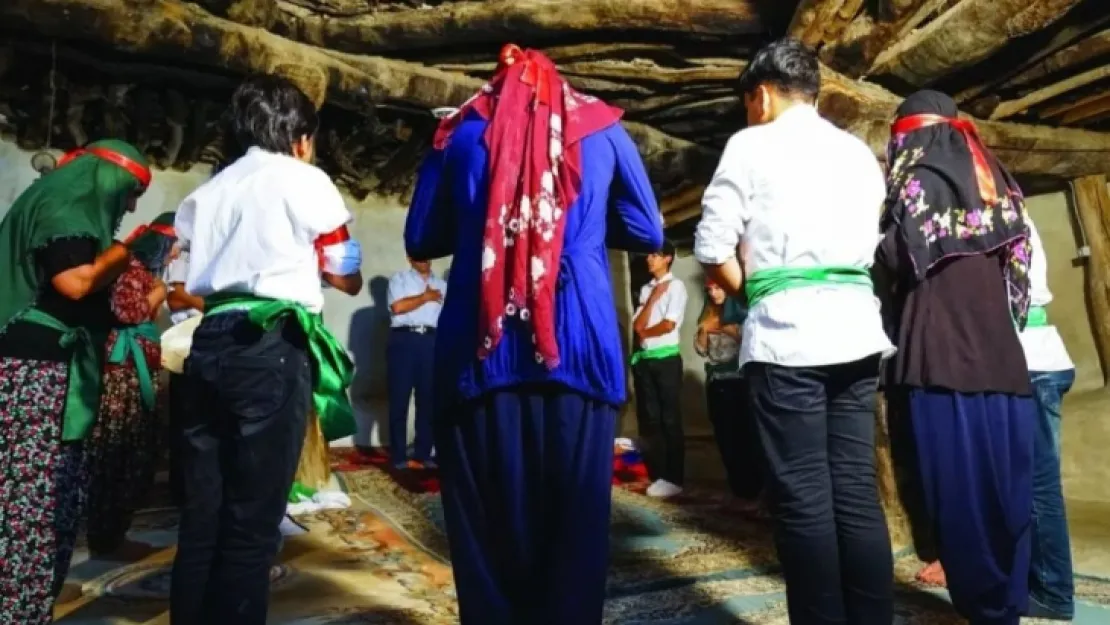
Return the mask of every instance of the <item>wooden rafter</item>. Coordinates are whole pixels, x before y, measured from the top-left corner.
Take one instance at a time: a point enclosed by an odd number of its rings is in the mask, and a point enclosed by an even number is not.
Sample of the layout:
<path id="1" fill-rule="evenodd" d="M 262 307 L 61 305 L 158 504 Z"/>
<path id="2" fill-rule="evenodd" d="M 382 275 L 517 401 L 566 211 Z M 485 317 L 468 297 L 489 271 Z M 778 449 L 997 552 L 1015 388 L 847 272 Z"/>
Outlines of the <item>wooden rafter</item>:
<path id="1" fill-rule="evenodd" d="M 1083 105 L 1074 107 L 1069 111 L 1060 116 L 1058 123 L 1062 125 L 1072 125 L 1099 118 L 1110 111 L 1110 92 L 1101 94 L 1096 98 L 1086 101 Z"/>
<path id="2" fill-rule="evenodd" d="M 788 29 L 789 35 L 800 40 L 811 48 L 818 49 L 839 39 L 847 27 L 856 16 L 864 4 L 864 0 L 801 0 L 796 9 Z"/>
<path id="3" fill-rule="evenodd" d="M 921 29 L 912 33 L 879 55 L 869 74 L 889 74 L 918 87 L 929 85 L 942 77 L 985 60 L 1012 40 L 1044 28 L 1058 19 L 1077 4 L 1080 0 L 964 0 Z"/>
<path id="4" fill-rule="evenodd" d="M 839 71 L 853 77 L 864 76 L 880 53 L 920 24 L 930 14 L 938 9 L 947 0 L 905 0 L 895 1 L 887 0 L 879 3 L 879 10 L 874 14 L 867 11 L 861 12 L 843 31 L 840 39 L 825 46 L 820 53 L 822 60 Z"/>
<path id="5" fill-rule="evenodd" d="M 992 120 L 1004 119 L 1023 112 L 1037 105 L 1075 90 L 1105 79 L 1110 78 L 1110 64 L 1101 67 L 1095 68 L 1052 84 L 1016 99 L 1000 103 L 990 116 Z"/>
<path id="6" fill-rule="evenodd" d="M 745 33 L 756 34 L 764 29 L 756 3 L 748 0 L 490 0 L 483 2 L 448 3 L 418 11 L 387 11 L 351 16 L 320 15 L 290 2 L 279 0 L 281 30 L 293 39 L 314 45 L 357 53 L 410 52 L 421 49 L 436 49 L 448 41 L 455 45 L 488 44 L 493 55 L 504 42 L 566 33 L 613 30 L 663 31 L 729 36 Z"/>
<path id="7" fill-rule="evenodd" d="M 1110 54 L 1110 29 L 1106 29 L 1061 50 L 1026 68 L 1016 75 L 1002 83 L 998 88 L 1011 88 L 1023 86 L 1058 74 Z"/>

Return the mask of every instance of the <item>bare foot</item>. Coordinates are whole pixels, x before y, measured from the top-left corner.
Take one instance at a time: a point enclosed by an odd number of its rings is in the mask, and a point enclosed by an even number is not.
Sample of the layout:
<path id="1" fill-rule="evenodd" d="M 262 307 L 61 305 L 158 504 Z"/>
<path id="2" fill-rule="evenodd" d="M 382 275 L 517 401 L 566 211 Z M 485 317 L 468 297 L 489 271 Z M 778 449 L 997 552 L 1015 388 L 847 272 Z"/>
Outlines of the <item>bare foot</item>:
<path id="1" fill-rule="evenodd" d="M 946 577 L 943 567 L 939 561 L 935 561 L 926 565 L 917 573 L 915 577 L 918 582 L 927 586 L 942 587 L 946 587 Z"/>

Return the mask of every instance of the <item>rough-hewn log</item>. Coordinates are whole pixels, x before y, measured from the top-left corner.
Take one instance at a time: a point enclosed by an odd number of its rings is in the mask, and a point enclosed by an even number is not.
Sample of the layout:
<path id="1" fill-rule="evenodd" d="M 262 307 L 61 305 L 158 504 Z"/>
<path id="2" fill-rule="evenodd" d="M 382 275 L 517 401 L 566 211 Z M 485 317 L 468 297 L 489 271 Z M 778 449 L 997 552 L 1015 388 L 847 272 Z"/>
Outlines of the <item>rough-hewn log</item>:
<path id="1" fill-rule="evenodd" d="M 1091 251 L 1086 274 L 1089 303 L 1091 310 L 1091 321 L 1094 332 L 1097 350 L 1104 375 L 1104 383 L 1109 382 L 1105 377 L 1110 375 L 1110 221 L 1110 193 L 1108 193 L 1106 176 L 1099 175 L 1080 178 L 1073 181 L 1072 186 L 1073 200 Z"/>
<path id="2" fill-rule="evenodd" d="M 800 0 L 788 29 L 789 35 L 800 40 L 812 49 L 820 49 L 826 44 L 836 41 L 859 12 L 863 4 L 863 0 Z"/>
<path id="3" fill-rule="evenodd" d="M 866 73 L 883 50 L 904 36 L 940 7 L 947 0 L 889 0 L 880 3 L 879 11 L 874 15 L 868 12 L 862 13 L 845 28 L 840 39 L 827 45 L 820 53 L 821 59 L 835 69 L 853 77 L 859 77 Z"/>
<path id="4" fill-rule="evenodd" d="M 1110 28 L 1095 34 L 1090 37 L 1063 49 L 1030 66 L 1011 78 L 1002 83 L 998 88 L 1010 88 L 1023 86 L 1055 75 L 1065 70 L 1071 69 L 1110 53 Z"/>
<path id="5" fill-rule="evenodd" d="M 914 32 L 879 55 L 869 74 L 891 74 L 915 86 L 925 86 L 946 75 L 985 60 L 1012 40 L 1044 28 L 1058 19 L 1077 4 L 1080 0 L 964 0 L 925 26 Z"/>
<path id="6" fill-rule="evenodd" d="M 1110 77 L 1110 64 L 1086 71 L 1042 88 L 1014 100 L 1001 102 L 990 116 L 992 120 L 1003 119 L 1023 112 L 1032 107 L 1064 94 Z"/>
<path id="7" fill-rule="evenodd" d="M 524 41 L 570 33 L 596 31 L 642 31 L 729 36 L 744 33 L 758 33 L 763 30 L 756 4 L 748 0 L 488 0 L 484 2 L 450 3 L 418 11 L 395 11 L 345 17 L 323 16 L 288 2 L 279 2 L 284 14 L 280 24 L 283 34 L 304 42 L 350 52 L 377 53 L 441 47 L 447 42 L 453 45 L 489 44 L 491 53 L 508 40 Z"/>
<path id="8" fill-rule="evenodd" d="M 1072 125 L 1078 122 L 1097 117 L 1110 106 L 1110 93 L 1098 92 L 1075 101 L 1063 103 L 1047 107 L 1037 113 L 1041 119 L 1054 119 L 1059 125 Z"/>
<path id="9" fill-rule="evenodd" d="M 1042 43 L 1024 54 L 1007 56 L 1005 64 L 996 68 L 982 80 L 965 88 L 952 97 L 959 103 L 964 104 L 984 94 L 991 94 L 985 98 L 998 98 L 996 92 L 1010 80 L 1027 68 L 1034 66 L 1050 56 L 1080 42 L 1110 25 L 1110 14 L 1094 3 L 1088 2 L 1080 5 L 1066 15 L 1060 24 L 1045 32 Z M 980 115 L 989 116 L 997 102 Z"/>

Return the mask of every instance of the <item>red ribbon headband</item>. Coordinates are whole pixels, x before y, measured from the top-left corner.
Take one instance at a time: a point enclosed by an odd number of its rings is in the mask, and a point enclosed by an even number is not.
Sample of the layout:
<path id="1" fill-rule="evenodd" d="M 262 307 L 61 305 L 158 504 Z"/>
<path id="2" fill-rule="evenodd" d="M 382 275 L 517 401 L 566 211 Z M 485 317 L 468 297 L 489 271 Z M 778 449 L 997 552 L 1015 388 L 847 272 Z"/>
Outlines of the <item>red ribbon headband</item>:
<path id="1" fill-rule="evenodd" d="M 149 168 L 117 152 L 101 147 L 78 148 L 63 155 L 58 162 L 57 167 L 62 167 L 82 155 L 90 154 L 124 169 L 137 179 L 141 187 L 140 191 L 145 191 L 151 182 L 152 174 Z"/>
<path id="2" fill-rule="evenodd" d="M 998 196 L 994 176 L 986 156 L 981 139 L 974 124 L 966 119 L 950 118 L 934 114 L 916 114 L 897 119 L 891 127 L 891 135 L 896 136 L 939 124 L 948 124 L 963 135 L 970 149 L 981 198 L 987 206 L 993 206 L 998 200 Z"/>
<path id="3" fill-rule="evenodd" d="M 148 231 L 153 231 L 159 234 L 172 238 L 176 238 L 176 234 L 175 229 L 171 226 L 163 224 L 145 224 L 139 226 L 132 231 L 125 240 L 125 244 L 130 244 L 141 235 Z"/>

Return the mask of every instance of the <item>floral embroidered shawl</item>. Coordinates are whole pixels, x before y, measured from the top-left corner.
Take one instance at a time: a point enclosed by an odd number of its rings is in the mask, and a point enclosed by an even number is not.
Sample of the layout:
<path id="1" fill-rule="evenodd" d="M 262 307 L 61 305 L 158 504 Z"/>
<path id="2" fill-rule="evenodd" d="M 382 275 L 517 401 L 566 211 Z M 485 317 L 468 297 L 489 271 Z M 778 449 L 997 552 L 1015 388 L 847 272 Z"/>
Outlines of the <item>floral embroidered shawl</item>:
<path id="1" fill-rule="evenodd" d="M 888 150 L 888 194 L 882 220 L 882 231 L 896 227 L 903 240 L 917 280 L 924 280 L 931 269 L 945 259 L 960 256 L 986 254 L 1000 250 L 1012 317 L 1019 328 L 1024 327 L 1030 302 L 1029 264 L 1032 251 L 1023 196 L 1015 180 L 983 146 L 970 122 L 959 120 L 955 101 L 942 93 L 926 90 L 911 95 L 899 107 Z M 925 123 L 905 124 L 911 117 Z"/>
<path id="2" fill-rule="evenodd" d="M 554 295 L 561 260 L 566 212 L 577 198 L 581 183 L 581 140 L 619 121 L 622 112 L 598 99 L 575 91 L 559 74 L 554 64 L 543 53 L 509 44 L 502 49 L 497 74 L 451 117 L 442 120 L 433 144 L 443 150 L 456 126 L 472 112 L 490 121 L 484 138 L 489 150 L 490 183 L 483 253 L 479 359 L 487 357 L 501 341 L 505 316 L 516 316 L 523 322 L 531 321 L 537 361 L 553 369 L 560 363 L 555 333 Z"/>

